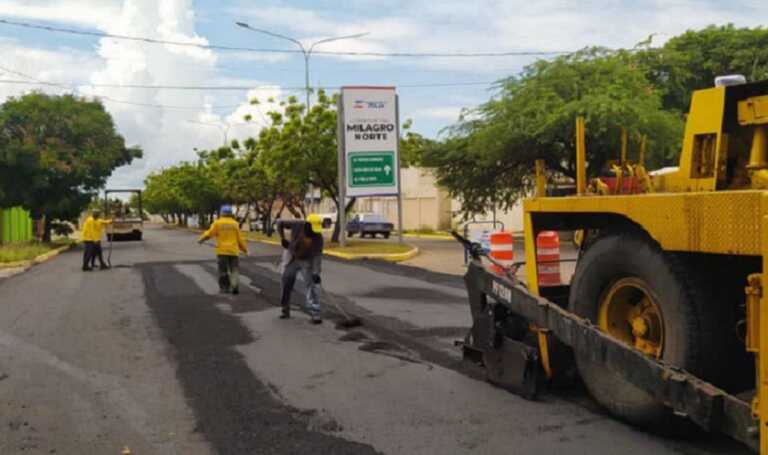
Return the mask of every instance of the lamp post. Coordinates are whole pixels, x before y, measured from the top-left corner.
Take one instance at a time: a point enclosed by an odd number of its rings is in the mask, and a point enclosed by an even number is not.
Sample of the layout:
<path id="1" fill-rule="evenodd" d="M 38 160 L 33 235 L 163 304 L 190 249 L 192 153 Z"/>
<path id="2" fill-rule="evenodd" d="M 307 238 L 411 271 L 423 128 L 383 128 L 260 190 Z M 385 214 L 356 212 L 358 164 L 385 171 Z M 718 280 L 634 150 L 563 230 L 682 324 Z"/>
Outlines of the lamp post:
<path id="1" fill-rule="evenodd" d="M 310 57 L 316 46 L 327 43 L 337 41 L 357 38 L 368 35 L 368 32 L 350 35 L 326 38 L 310 43 L 308 47 L 297 39 L 269 31 L 253 27 L 246 23 L 242 22 L 236 22 L 237 25 L 248 30 L 288 41 L 298 46 L 303 55 L 305 64 L 305 79 L 306 101 L 307 113 L 310 106 L 310 91 L 309 68 Z"/>
<path id="2" fill-rule="evenodd" d="M 188 120 L 188 123 L 217 127 L 221 131 L 223 138 L 223 146 L 225 147 L 229 146 L 228 139 L 228 133 L 231 127 L 240 125 L 242 124 L 236 124 L 207 122 L 202 122 L 198 121 Z"/>
<path id="3" fill-rule="evenodd" d="M 223 138 L 223 146 L 227 147 L 228 143 L 228 135 L 229 125 L 226 126 L 226 129 L 222 124 L 210 122 L 203 122 L 188 120 L 188 123 L 217 127 L 221 131 Z"/>

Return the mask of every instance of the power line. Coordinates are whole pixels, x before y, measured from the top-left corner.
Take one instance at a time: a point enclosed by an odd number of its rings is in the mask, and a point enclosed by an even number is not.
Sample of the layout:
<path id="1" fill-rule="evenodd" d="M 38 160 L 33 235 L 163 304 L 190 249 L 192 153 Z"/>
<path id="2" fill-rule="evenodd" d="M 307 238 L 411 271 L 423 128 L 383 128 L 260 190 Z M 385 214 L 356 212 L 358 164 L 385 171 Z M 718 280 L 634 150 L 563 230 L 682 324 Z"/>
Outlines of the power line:
<path id="1" fill-rule="evenodd" d="M 264 53 L 300 54 L 301 50 L 242 47 L 163 40 L 151 38 L 65 28 L 0 19 L 0 23 L 11 26 L 42 30 L 59 33 L 142 42 L 152 44 L 159 44 L 197 48 L 202 49 L 226 51 L 240 51 Z M 312 53 L 320 55 L 361 57 L 388 57 L 411 58 L 425 57 L 434 58 L 471 58 L 525 56 L 551 56 L 569 54 L 575 51 L 511 51 L 489 52 L 371 52 L 339 51 L 318 51 Z"/>
<path id="2" fill-rule="evenodd" d="M 23 73 L 1 66 L 0 70 L 9 73 L 19 76 L 28 80 L 0 80 L 1 83 L 28 85 L 40 85 L 57 87 L 73 91 L 78 91 L 77 87 L 64 84 L 46 81 L 41 80 L 27 74 Z M 200 110 L 206 106 L 180 106 L 138 102 L 116 99 L 108 96 L 94 95 L 90 95 L 95 98 L 114 103 L 129 105 L 158 108 L 167 109 L 190 110 Z M 231 109 L 239 107 L 240 103 L 236 105 L 230 105 L 210 106 L 210 110 L 221 109 Z"/>
<path id="3" fill-rule="evenodd" d="M 92 84 L 84 83 L 76 85 L 83 86 L 88 86 L 98 88 L 152 89 L 194 91 L 244 91 L 256 89 L 279 89 L 285 91 L 304 91 L 305 87 L 288 87 L 277 85 L 233 86 L 184 86 L 162 85 L 120 84 Z M 473 86 L 489 86 L 494 84 L 498 81 L 475 81 L 471 82 L 453 82 L 439 83 L 407 84 L 397 85 L 396 88 L 435 88 L 450 87 Z M 0 79 L 0 83 L 38 85 L 54 86 L 68 88 L 73 88 L 58 83 L 45 81 L 7 80 Z M 342 86 L 321 86 L 315 88 L 326 90 L 339 90 Z"/>

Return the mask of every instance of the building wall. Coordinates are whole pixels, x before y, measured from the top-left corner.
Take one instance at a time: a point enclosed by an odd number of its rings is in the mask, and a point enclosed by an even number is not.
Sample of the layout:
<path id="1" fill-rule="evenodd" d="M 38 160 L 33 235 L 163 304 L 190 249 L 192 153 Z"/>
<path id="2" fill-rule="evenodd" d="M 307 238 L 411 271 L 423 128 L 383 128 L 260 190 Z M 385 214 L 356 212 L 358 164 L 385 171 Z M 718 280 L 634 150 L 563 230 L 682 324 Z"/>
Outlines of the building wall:
<path id="1" fill-rule="evenodd" d="M 438 187 L 433 173 L 430 169 L 409 167 L 401 169 L 401 187 L 403 195 L 403 221 L 404 229 L 409 230 L 421 229 L 446 230 L 451 228 L 451 201 L 446 191 Z M 372 197 L 359 199 L 354 210 L 359 213 L 366 212 L 380 213 L 396 226 L 397 222 L 397 197 Z"/>
<path id="2" fill-rule="evenodd" d="M 438 187 L 435 176 L 430 169 L 410 167 L 401 169 L 401 184 L 403 195 L 403 225 L 406 230 L 426 229 L 437 230 L 449 230 L 460 226 L 464 222 L 460 219 L 461 205 L 460 201 L 451 199 L 448 193 L 445 189 Z M 365 197 L 358 199 L 353 210 L 354 213 L 365 213 L 369 212 L 381 214 L 390 222 L 397 225 L 397 197 Z M 522 204 L 518 203 L 508 211 L 496 210 L 495 219 L 504 223 L 505 230 L 512 231 L 523 231 Z M 334 213 L 336 209 L 331 200 L 326 198 L 313 208 L 320 213 Z M 482 216 L 475 216 L 473 221 L 493 221 L 494 213 L 490 212 Z"/>

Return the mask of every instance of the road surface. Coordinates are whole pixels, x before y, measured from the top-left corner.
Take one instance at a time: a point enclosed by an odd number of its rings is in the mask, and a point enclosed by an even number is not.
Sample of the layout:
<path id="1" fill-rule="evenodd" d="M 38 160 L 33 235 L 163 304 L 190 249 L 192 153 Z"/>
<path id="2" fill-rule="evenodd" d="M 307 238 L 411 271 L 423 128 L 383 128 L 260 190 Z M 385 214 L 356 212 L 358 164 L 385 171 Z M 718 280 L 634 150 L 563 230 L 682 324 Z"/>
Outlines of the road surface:
<path id="1" fill-rule="evenodd" d="M 328 260 L 323 265 L 327 323 L 314 327 L 300 311 L 290 321 L 277 320 L 278 277 L 275 270 L 279 249 L 252 243 L 253 256 L 242 261 L 243 286 L 241 296 L 218 295 L 213 249 L 196 245 L 194 235 L 183 231 L 149 228 L 144 242 L 115 244 L 111 271 L 80 273 L 80 252 L 76 250 L 0 283 L 0 454 L 119 454 L 126 446 L 135 454 L 527 454 L 683 454 L 746 453 L 741 446 L 725 439 L 696 433 L 689 442 L 662 438 L 644 433 L 605 416 L 579 389 L 546 394 L 540 402 L 530 402 L 485 383 L 476 369 L 461 362 L 453 341 L 462 337 L 470 322 L 460 277 L 410 267 L 369 262 L 357 263 Z M 332 321 L 339 316 L 330 301 L 363 318 L 364 326 L 350 330 L 337 330 Z"/>

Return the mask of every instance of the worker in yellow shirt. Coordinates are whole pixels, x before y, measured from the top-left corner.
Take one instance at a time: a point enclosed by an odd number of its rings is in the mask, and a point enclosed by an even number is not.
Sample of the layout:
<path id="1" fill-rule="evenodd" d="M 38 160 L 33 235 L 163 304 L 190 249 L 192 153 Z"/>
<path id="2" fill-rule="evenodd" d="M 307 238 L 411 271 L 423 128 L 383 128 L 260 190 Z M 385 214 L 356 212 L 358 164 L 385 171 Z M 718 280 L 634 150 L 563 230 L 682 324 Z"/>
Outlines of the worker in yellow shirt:
<path id="1" fill-rule="evenodd" d="M 239 223 L 234 219 L 232 206 L 226 205 L 221 208 L 221 217 L 213 223 L 209 229 L 199 237 L 198 243 L 202 243 L 209 238 L 216 238 L 216 251 L 218 262 L 220 292 L 225 293 L 239 294 L 239 255 L 241 251 L 248 256 L 248 249 L 239 227 Z"/>
<path id="2" fill-rule="evenodd" d="M 101 214 L 100 210 L 96 209 L 92 211 L 92 215 L 87 218 L 83 226 L 82 233 L 82 239 L 84 243 L 83 271 L 91 271 L 95 266 L 96 259 L 98 258 L 101 270 L 109 269 L 103 259 L 103 254 L 101 246 L 101 241 L 103 234 L 103 229 L 104 225 L 111 224 L 112 220 L 101 219 Z"/>

